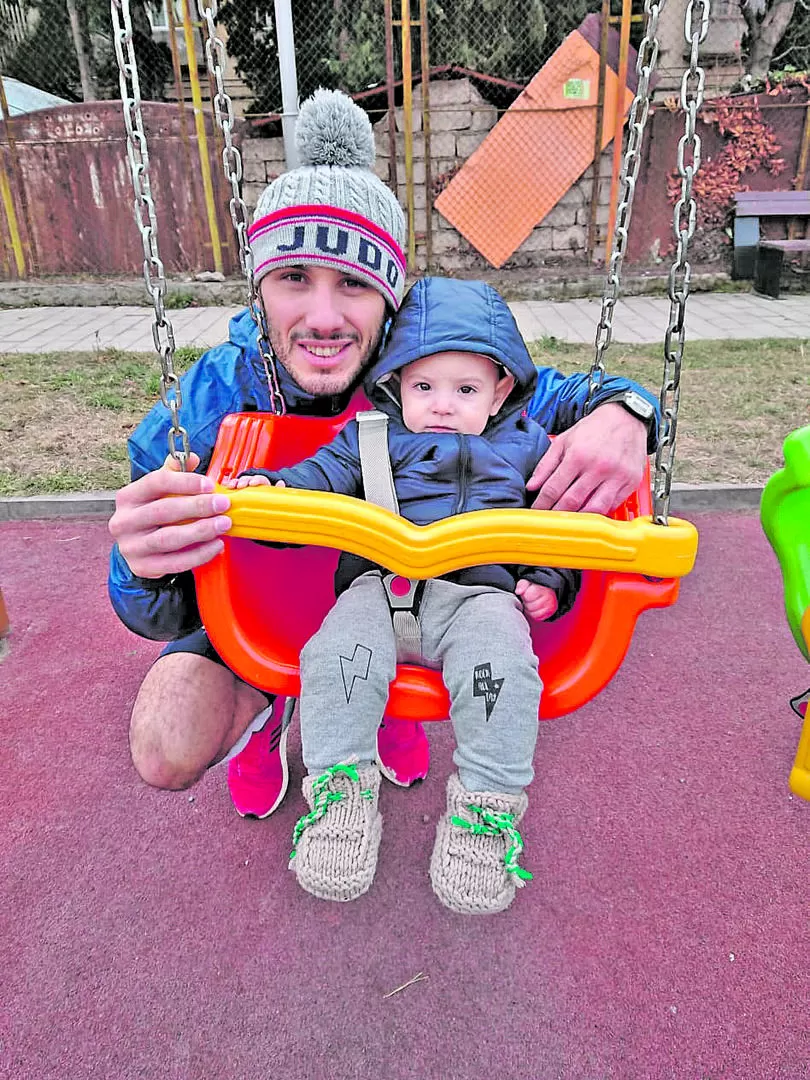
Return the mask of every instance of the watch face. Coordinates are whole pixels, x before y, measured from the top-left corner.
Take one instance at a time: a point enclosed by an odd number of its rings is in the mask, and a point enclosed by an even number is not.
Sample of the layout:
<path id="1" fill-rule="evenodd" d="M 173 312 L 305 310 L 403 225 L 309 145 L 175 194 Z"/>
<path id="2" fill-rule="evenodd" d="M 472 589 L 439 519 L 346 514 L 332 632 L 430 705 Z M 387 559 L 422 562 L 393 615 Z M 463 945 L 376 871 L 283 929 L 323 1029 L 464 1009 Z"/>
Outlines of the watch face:
<path id="1" fill-rule="evenodd" d="M 628 407 L 641 418 L 646 419 L 650 419 L 654 414 L 654 409 L 651 403 L 636 391 L 629 391 L 624 399 Z"/>

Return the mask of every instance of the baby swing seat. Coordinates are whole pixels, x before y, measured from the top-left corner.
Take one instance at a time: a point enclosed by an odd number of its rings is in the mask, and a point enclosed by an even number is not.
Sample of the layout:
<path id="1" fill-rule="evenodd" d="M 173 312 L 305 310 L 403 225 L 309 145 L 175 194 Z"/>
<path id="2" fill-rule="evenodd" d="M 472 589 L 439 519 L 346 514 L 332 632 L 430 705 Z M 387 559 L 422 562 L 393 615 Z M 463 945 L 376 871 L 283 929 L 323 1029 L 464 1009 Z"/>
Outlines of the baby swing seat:
<path id="1" fill-rule="evenodd" d="M 374 556 L 376 542 L 388 553 L 392 548 L 382 539 L 391 527 L 403 527 L 400 567 L 392 554 L 383 565 L 413 577 L 435 576 L 457 566 L 491 561 L 547 563 L 519 557 L 520 535 L 543 517 L 572 519 L 578 534 L 587 528 L 618 531 L 609 520 L 590 514 L 565 515 L 519 510 L 477 511 L 420 529 L 380 508 L 346 496 L 261 487 L 231 491 L 233 527 L 219 556 L 195 571 L 199 609 L 209 637 L 222 658 L 245 681 L 271 693 L 287 696 L 299 694 L 298 654 L 334 602 L 333 576 L 340 551 L 333 547 L 274 548 L 255 543 L 244 535 L 263 536 L 262 528 L 245 528 L 240 538 L 240 520 L 262 520 L 250 511 L 261 503 L 285 504 L 287 514 L 274 517 L 276 539 L 295 543 L 299 531 L 320 544 L 327 537 L 350 550 L 357 550 L 354 517 L 361 513 L 371 515 L 360 554 Z M 582 587 L 572 611 L 553 624 L 530 623 L 544 688 L 540 716 L 548 719 L 571 712 L 595 696 L 614 675 L 627 652 L 637 618 L 642 611 L 675 603 L 680 578 L 694 563 L 697 538 L 692 525 L 672 519 L 666 528 L 641 520 L 652 513 L 648 473 L 637 490 L 611 515 L 616 522 L 633 523 L 653 552 L 633 560 L 633 545 L 609 540 L 614 565 L 643 566 L 642 574 L 584 568 Z M 219 483 L 251 467 L 279 468 L 297 463 L 333 437 L 367 402 L 359 393 L 344 413 L 336 417 L 318 418 L 251 413 L 229 415 L 222 423 L 207 474 Z M 450 702 L 440 673 L 413 665 L 400 665 L 390 691 L 387 716 L 421 721 L 446 719 Z M 446 547 L 479 548 L 480 558 L 465 554 L 437 562 L 437 556 L 419 554 L 417 540 L 439 526 L 451 528 Z M 510 550 L 515 557 L 492 559 L 491 516 L 518 523 Z M 601 539 L 581 542 L 579 566 L 600 560 L 587 557 Z M 302 527 L 302 513 L 313 500 L 319 511 Z M 578 565 L 566 547 L 556 565 Z M 650 564 L 666 567 L 669 578 L 654 577 Z M 578 537 L 568 536 L 565 543 L 574 550 Z M 330 511 L 319 510 L 325 499 Z"/>

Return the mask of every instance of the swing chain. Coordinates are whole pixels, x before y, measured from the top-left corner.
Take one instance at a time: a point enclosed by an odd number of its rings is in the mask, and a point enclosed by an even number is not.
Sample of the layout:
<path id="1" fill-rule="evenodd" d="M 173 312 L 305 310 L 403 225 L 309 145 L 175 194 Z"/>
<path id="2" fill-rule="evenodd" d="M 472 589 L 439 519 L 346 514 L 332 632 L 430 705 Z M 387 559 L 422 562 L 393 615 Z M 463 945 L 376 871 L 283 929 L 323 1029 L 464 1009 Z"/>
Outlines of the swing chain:
<path id="1" fill-rule="evenodd" d="M 150 184 L 148 147 L 143 120 L 138 72 L 133 42 L 133 31 L 128 0 L 111 0 L 111 12 L 114 34 L 114 43 L 119 72 L 119 82 L 127 139 L 127 155 L 134 192 L 134 214 L 141 236 L 144 254 L 144 277 L 147 289 L 152 297 L 155 313 L 152 328 L 154 346 L 161 363 L 160 398 L 171 414 L 171 425 L 168 435 L 168 452 L 185 471 L 190 453 L 188 433 L 181 425 L 179 416 L 182 400 L 180 381 L 173 368 L 175 341 L 172 324 L 166 316 L 165 304 L 166 282 L 164 266 L 159 256 L 157 217 Z"/>
<path id="2" fill-rule="evenodd" d="M 677 166 L 681 181 L 681 191 L 673 212 L 673 226 L 676 243 L 676 253 L 669 275 L 670 316 L 664 343 L 664 372 L 660 397 L 662 425 L 655 461 L 653 516 L 656 523 L 667 525 L 675 450 L 680 390 L 680 378 L 685 339 L 685 315 L 691 280 L 692 267 L 687 258 L 689 242 L 695 231 L 697 206 L 693 193 L 693 183 L 701 161 L 701 139 L 696 130 L 697 116 L 703 102 L 706 73 L 699 63 L 699 47 L 708 33 L 711 7 L 710 0 L 689 0 L 685 13 L 684 34 L 686 42 L 690 47 L 690 63 L 683 75 L 680 96 L 685 128 L 678 145 Z"/>
<path id="3" fill-rule="evenodd" d="M 657 32 L 659 17 L 663 1 L 644 0 L 644 37 L 639 47 L 636 65 L 638 84 L 628 117 L 628 140 L 620 175 L 620 195 L 616 216 L 610 261 L 596 336 L 594 359 L 590 370 L 586 414 L 590 409 L 593 396 L 601 387 L 606 374 L 604 355 L 612 339 L 614 310 L 619 297 L 621 269 L 628 241 L 628 229 L 641 159 L 641 148 L 650 105 L 649 91 L 651 78 L 657 62 L 659 47 Z"/>
<path id="4" fill-rule="evenodd" d="M 270 342 L 264 309 L 255 283 L 253 257 L 248 238 L 249 215 L 241 193 L 243 170 L 241 153 L 233 140 L 235 117 L 232 101 L 225 88 L 224 73 L 226 62 L 225 46 L 216 29 L 216 19 L 218 12 L 218 0 L 197 0 L 198 13 L 205 27 L 205 51 L 208 69 L 216 84 L 213 104 L 216 120 L 224 138 L 223 161 L 224 172 L 232 193 L 229 206 L 232 223 L 238 240 L 240 264 L 248 285 L 248 305 L 258 332 L 258 346 L 264 367 L 270 397 L 271 411 L 279 416 L 286 412 L 286 405 L 279 384 L 274 354 Z"/>

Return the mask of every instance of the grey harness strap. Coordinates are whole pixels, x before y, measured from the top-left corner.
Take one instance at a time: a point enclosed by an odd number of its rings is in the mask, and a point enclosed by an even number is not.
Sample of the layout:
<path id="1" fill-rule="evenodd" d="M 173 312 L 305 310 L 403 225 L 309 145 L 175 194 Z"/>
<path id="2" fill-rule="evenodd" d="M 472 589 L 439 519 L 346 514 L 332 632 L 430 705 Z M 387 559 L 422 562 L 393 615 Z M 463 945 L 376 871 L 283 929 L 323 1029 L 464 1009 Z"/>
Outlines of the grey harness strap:
<path id="1" fill-rule="evenodd" d="M 365 500 L 382 507 L 396 514 L 400 514 L 394 485 L 387 436 L 388 416 L 379 410 L 367 410 L 357 413 L 360 462 L 363 482 Z"/>
<path id="2" fill-rule="evenodd" d="M 357 414 L 360 461 L 365 499 L 398 515 L 399 509 L 393 478 L 388 442 L 388 417 L 379 410 L 367 410 Z M 421 657 L 421 633 L 416 611 L 421 594 L 421 582 L 390 573 L 383 575 L 382 582 L 392 614 L 398 661 L 402 663 L 418 661 Z M 401 587 L 407 582 L 409 586 L 407 590 L 391 588 L 394 581 Z"/>

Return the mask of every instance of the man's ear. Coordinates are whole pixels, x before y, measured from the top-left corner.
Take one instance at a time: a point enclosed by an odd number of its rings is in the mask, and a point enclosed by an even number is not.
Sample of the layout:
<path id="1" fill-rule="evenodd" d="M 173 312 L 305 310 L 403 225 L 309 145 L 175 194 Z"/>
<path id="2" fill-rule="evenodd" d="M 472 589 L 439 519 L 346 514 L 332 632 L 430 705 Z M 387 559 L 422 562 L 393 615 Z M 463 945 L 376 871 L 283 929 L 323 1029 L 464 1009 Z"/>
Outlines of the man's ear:
<path id="1" fill-rule="evenodd" d="M 490 411 L 490 415 L 493 416 L 497 414 L 513 389 L 515 385 L 515 377 L 509 373 L 505 373 L 497 383 L 492 405 Z"/>

